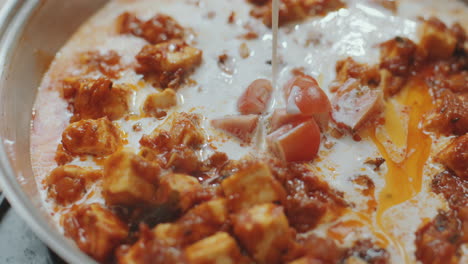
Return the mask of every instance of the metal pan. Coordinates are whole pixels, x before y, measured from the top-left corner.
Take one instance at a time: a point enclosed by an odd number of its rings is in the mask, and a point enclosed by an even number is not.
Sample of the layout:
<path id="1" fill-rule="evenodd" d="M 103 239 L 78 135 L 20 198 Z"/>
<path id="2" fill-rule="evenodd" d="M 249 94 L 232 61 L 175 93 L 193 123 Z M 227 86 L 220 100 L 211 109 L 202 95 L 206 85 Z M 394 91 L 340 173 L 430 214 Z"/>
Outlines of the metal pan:
<path id="1" fill-rule="evenodd" d="M 43 241 L 61 257 L 70 263 L 95 263 L 92 259 L 85 255 L 70 241 L 60 233 L 42 206 L 31 168 L 29 142 L 30 125 L 32 116 L 31 111 L 39 83 L 48 66 L 48 64 L 58 50 L 78 27 L 82 23 L 102 6 L 107 0 L 7 0 L 0 14 L 0 66 L 0 124 L 0 185 L 5 195 L 13 207 L 39 237 Z"/>

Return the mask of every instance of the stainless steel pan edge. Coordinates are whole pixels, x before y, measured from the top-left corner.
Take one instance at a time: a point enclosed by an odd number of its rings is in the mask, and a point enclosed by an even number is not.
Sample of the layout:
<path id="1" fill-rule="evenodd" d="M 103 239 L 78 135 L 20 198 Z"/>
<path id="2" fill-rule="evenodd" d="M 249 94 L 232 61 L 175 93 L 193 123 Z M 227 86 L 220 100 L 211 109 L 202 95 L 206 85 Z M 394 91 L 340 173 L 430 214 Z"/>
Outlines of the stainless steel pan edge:
<path id="1" fill-rule="evenodd" d="M 31 168 L 29 137 L 33 103 L 35 98 L 36 90 L 44 73 L 47 69 L 47 64 L 38 55 L 38 51 L 53 56 L 77 28 L 84 21 L 106 2 L 105 0 L 8 0 L 0 13 L 0 63 L 1 67 L 0 72 L 0 185 L 12 206 L 38 236 L 45 243 L 61 257 L 69 263 L 96 263 L 90 258 L 84 254 L 70 241 L 59 232 L 52 222 L 50 217 L 43 208 Z"/>

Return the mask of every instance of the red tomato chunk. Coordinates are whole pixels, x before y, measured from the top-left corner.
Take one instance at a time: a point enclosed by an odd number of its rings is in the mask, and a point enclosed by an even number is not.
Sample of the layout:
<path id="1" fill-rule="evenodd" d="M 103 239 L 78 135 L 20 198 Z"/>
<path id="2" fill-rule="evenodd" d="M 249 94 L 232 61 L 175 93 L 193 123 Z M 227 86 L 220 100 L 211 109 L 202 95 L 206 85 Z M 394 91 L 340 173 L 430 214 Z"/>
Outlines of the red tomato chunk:
<path id="1" fill-rule="evenodd" d="M 242 115 L 251 114 L 262 114 L 266 110 L 267 106 L 272 94 L 273 90 L 270 80 L 261 79 L 257 79 L 249 85 L 245 92 L 241 95 L 239 99 L 237 104 L 238 110 Z"/>
<path id="2" fill-rule="evenodd" d="M 316 80 L 308 75 L 302 74 L 295 77 L 286 84 L 284 88 L 285 98 L 287 103 L 286 112 L 289 114 L 301 114 L 309 116 L 313 116 L 315 120 L 323 131 L 328 127 L 329 120 L 331 113 L 331 104 L 326 94 L 319 86 Z"/>
<path id="3" fill-rule="evenodd" d="M 293 162 L 308 161 L 314 159 L 318 152 L 320 144 L 320 131 L 318 126 L 314 120 L 310 118 L 310 120 L 297 124 L 287 124 L 271 134 L 267 137 L 267 141 L 270 148 L 279 158 L 289 162 Z"/>
<path id="4" fill-rule="evenodd" d="M 222 130 L 229 133 L 245 142 L 249 143 L 251 140 L 254 132 L 258 124 L 259 117 L 256 115 L 244 115 L 240 116 L 228 116 L 221 118 L 215 119 L 211 121 L 211 125 L 215 128 Z"/>

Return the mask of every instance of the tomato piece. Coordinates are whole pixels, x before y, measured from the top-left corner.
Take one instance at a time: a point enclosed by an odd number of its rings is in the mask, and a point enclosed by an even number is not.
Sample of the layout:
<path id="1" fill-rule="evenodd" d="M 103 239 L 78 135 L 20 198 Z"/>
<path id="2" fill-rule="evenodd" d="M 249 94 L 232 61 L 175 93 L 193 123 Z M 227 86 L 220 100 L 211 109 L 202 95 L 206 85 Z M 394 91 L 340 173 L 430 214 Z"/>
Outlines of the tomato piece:
<path id="1" fill-rule="evenodd" d="M 288 113 L 287 109 L 283 108 L 279 108 L 281 109 L 275 109 L 270 119 L 270 127 L 272 131 L 276 130 L 282 126 L 288 124 L 293 123 L 297 123 L 310 119 L 310 116 L 308 116 L 301 114 L 292 114 Z"/>
<path id="2" fill-rule="evenodd" d="M 259 114 L 263 113 L 266 109 L 268 103 L 271 98 L 273 90 L 272 85 L 270 81 L 265 79 L 257 79 L 250 84 L 245 91 L 240 97 L 237 104 L 238 110 L 241 114 Z"/>
<path id="3" fill-rule="evenodd" d="M 284 88 L 285 96 L 288 105 L 287 108 L 291 114 L 295 114 L 294 109 L 298 109 L 302 114 L 310 115 L 318 113 L 325 113 L 331 111 L 331 105 L 329 100 L 327 96 L 324 91 L 320 88 L 316 80 L 312 77 L 308 75 L 303 74 L 296 76 L 286 84 Z"/>
<path id="4" fill-rule="evenodd" d="M 227 116 L 220 118 L 211 120 L 211 125 L 215 128 L 226 132 L 234 136 L 247 143 L 251 141 L 254 132 L 258 124 L 259 119 L 259 115 L 240 115 L 236 116 Z"/>
<path id="5" fill-rule="evenodd" d="M 383 98 L 382 91 L 377 89 L 370 89 L 369 87 L 360 85 L 358 81 L 354 79 L 348 79 L 339 89 L 333 99 L 333 110 L 332 117 L 339 127 L 349 129 L 354 131 L 362 127 L 364 123 L 381 112 L 383 107 Z"/>
<path id="6" fill-rule="evenodd" d="M 267 142 L 269 147 L 276 156 L 288 162 L 312 161 L 317 155 L 319 148 L 321 139 L 319 127 L 313 119 L 309 119 L 308 121 L 302 122 L 295 124 L 288 124 L 283 126 L 274 132 L 267 136 Z"/>

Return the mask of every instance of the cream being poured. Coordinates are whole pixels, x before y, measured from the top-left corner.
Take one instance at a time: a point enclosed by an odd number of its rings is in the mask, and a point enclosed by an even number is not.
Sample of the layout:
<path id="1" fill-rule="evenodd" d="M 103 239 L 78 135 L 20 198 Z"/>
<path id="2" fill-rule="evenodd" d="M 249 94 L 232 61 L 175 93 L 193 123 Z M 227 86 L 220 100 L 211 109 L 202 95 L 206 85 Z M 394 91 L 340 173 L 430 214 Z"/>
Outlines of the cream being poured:
<path id="1" fill-rule="evenodd" d="M 272 81 L 274 90 L 277 90 L 278 65 L 278 35 L 279 13 L 279 0 L 273 0 L 272 7 L 272 31 L 273 35 L 272 42 Z"/>

